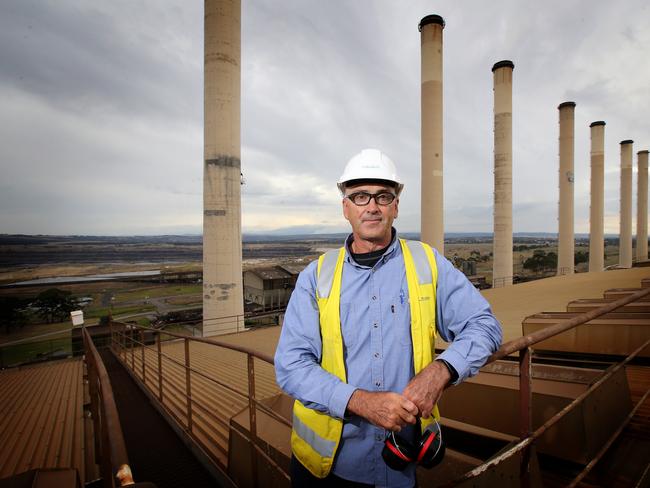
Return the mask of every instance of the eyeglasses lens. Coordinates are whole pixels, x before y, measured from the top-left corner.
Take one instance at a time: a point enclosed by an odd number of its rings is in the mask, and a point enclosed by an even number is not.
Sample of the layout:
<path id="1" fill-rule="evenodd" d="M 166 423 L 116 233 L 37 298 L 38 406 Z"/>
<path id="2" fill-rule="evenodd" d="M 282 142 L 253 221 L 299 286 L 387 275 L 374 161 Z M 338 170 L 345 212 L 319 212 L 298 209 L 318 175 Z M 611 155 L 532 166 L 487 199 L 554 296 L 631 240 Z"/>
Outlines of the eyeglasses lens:
<path id="1" fill-rule="evenodd" d="M 372 194 L 365 192 L 357 192 L 347 196 L 355 205 L 362 206 L 368 205 L 371 199 L 374 198 L 376 203 L 379 205 L 384 206 L 391 204 L 395 198 L 395 195 L 389 192 L 383 192 Z"/>

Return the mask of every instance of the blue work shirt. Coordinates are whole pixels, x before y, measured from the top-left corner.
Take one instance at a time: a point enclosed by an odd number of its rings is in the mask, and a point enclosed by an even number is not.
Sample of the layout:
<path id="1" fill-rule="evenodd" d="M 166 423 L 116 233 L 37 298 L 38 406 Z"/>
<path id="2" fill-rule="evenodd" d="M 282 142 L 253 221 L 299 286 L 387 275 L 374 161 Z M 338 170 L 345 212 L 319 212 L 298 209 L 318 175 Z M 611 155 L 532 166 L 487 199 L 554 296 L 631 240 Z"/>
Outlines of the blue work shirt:
<path id="1" fill-rule="evenodd" d="M 371 268 L 357 264 L 350 255 L 351 235 L 346 241 L 346 254 L 343 267 L 340 306 L 341 329 L 343 337 L 347 384 L 320 366 L 322 348 L 318 307 L 316 299 L 317 261 L 310 263 L 300 274 L 288 305 L 275 357 L 276 379 L 283 390 L 306 406 L 344 420 L 342 436 L 332 472 L 341 478 L 378 486 L 405 487 L 414 486 L 416 465 L 412 464 L 403 472 L 393 470 L 386 465 L 381 456 L 386 431 L 355 415 L 346 415 L 347 404 L 355 388 L 372 392 L 389 391 L 401 393 L 414 375 L 412 344 L 410 332 L 410 313 L 408 289 L 401 247 L 396 236 L 379 261 Z M 436 321 L 439 337 L 452 344 L 436 358 L 446 360 L 459 373 L 457 384 L 469 376 L 475 375 L 491 354 L 500 346 L 502 337 L 501 328 L 487 302 L 461 272 L 434 250 L 438 273 L 436 293 Z M 402 435 L 412 435 L 413 427 L 402 429 Z"/>

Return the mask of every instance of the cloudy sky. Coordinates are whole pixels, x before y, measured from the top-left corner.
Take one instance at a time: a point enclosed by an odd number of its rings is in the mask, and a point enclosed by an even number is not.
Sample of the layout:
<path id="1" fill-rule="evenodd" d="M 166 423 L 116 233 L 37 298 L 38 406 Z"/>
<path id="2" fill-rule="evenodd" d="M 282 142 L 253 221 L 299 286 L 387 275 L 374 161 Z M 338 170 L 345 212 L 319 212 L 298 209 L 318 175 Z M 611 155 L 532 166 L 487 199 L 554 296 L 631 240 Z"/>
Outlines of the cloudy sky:
<path id="1" fill-rule="evenodd" d="M 335 183 L 347 159 L 364 147 L 380 147 L 396 162 L 406 184 L 397 225 L 403 231 L 419 231 L 420 169 L 420 56 L 418 22 L 424 15 L 435 13 L 444 16 L 444 145 L 445 231 L 492 231 L 492 64 L 503 59 L 514 60 L 513 123 L 514 231 L 557 231 L 558 169 L 558 103 L 576 101 L 575 168 L 576 232 L 588 232 L 589 196 L 589 122 L 606 120 L 606 232 L 618 232 L 620 140 L 634 139 L 634 166 L 638 150 L 650 148 L 650 4 L 646 1 L 476 1 L 242 0 L 242 168 L 246 183 L 242 188 L 242 220 L 244 232 L 282 229 L 321 232 L 345 230 Z M 1 0 L 0 13 L 0 233 L 117 234 L 200 233 L 202 224 L 203 2 L 195 0 Z"/>

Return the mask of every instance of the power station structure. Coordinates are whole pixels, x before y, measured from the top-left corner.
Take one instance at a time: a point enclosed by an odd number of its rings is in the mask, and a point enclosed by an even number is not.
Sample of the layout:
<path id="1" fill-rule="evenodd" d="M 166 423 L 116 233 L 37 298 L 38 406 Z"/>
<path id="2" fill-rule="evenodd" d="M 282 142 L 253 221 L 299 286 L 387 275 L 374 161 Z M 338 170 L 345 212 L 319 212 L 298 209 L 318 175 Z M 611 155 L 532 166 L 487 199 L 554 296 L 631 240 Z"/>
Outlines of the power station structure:
<path id="1" fill-rule="evenodd" d="M 636 245 L 636 262 L 643 262 L 648 260 L 648 150 L 642 150 L 637 153 L 638 162 L 637 183 L 637 212 Z"/>
<path id="2" fill-rule="evenodd" d="M 493 249 L 493 287 L 499 287 L 511 285 L 513 281 L 513 238 L 512 215 L 512 86 L 514 63 L 509 60 L 502 60 L 493 65 L 494 115 L 494 226 Z"/>
<path id="3" fill-rule="evenodd" d="M 602 121 L 595 121 L 590 124 L 591 142 L 590 158 L 591 162 L 590 205 L 590 228 L 589 251 L 589 272 L 598 272 L 604 270 L 604 135 L 606 122 Z"/>
<path id="4" fill-rule="evenodd" d="M 243 330 L 242 242 L 241 235 L 241 173 L 240 150 L 241 0 L 221 0 L 217 1 L 205 1 L 204 48 L 204 164 L 203 261 L 203 337 Z"/>
<path id="5" fill-rule="evenodd" d="M 438 15 L 428 15 L 423 18 L 419 24 L 421 43 L 421 200 L 421 239 L 437 249 L 440 253 L 444 255 L 444 197 L 443 174 L 443 32 L 445 25 L 444 19 Z"/>
<path id="6" fill-rule="evenodd" d="M 620 142 L 620 161 L 621 165 L 620 170 L 620 227 L 619 250 L 619 266 L 623 268 L 628 268 L 632 267 L 632 164 L 633 144 L 633 140 L 625 140 Z"/>
<path id="7" fill-rule="evenodd" d="M 559 210 L 558 219 L 559 223 L 558 242 L 558 254 L 557 275 L 573 274 L 574 270 L 574 134 L 575 102 L 568 101 L 562 103 L 558 106 L 559 114 Z"/>

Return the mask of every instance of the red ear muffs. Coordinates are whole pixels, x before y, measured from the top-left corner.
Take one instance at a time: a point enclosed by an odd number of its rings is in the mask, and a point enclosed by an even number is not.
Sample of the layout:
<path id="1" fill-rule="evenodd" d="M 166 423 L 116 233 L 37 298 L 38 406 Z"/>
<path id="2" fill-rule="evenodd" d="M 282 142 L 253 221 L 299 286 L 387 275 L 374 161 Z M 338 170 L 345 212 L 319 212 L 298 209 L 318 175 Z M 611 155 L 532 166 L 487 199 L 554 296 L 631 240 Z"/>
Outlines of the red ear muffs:
<path id="1" fill-rule="evenodd" d="M 420 437 L 418 442 L 414 445 L 400 436 L 392 432 L 387 435 L 382 452 L 382 456 L 387 465 L 392 469 L 401 471 L 405 469 L 409 463 L 414 462 L 426 468 L 432 468 L 441 462 L 445 454 L 445 450 L 442 438 L 439 424 L 437 422 L 427 427 Z M 418 420 L 418 427 L 417 432 L 420 432 Z"/>

